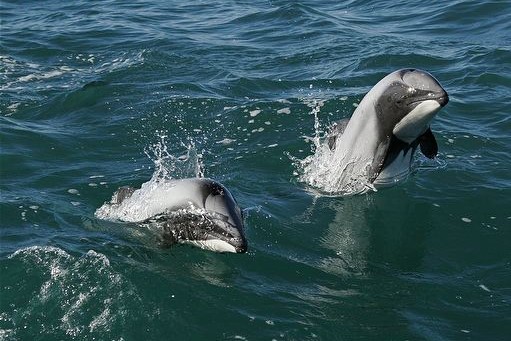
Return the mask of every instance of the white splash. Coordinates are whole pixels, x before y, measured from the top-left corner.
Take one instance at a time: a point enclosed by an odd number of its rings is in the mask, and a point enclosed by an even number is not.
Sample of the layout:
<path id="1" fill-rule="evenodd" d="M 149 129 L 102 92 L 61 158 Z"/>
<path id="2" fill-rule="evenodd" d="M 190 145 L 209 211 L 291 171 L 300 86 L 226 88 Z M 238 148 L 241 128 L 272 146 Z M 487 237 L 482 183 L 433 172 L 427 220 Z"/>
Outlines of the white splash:
<path id="1" fill-rule="evenodd" d="M 136 222 L 141 222 L 157 214 L 164 212 L 165 208 L 172 205 L 173 196 L 168 193 L 172 193 L 176 183 L 169 180 L 181 178 L 197 177 L 200 178 L 204 176 L 202 160 L 202 154 L 197 153 L 195 146 L 192 142 L 183 145 L 186 149 L 186 153 L 180 156 L 174 156 L 168 151 L 167 135 L 161 134 L 158 141 L 150 146 L 145 151 L 146 155 L 152 160 L 155 166 L 154 172 L 150 180 L 142 184 L 141 188 L 136 190 L 125 200 L 121 200 L 121 202 L 117 199 L 118 191 L 114 193 L 110 202 L 106 202 L 96 210 L 95 216 L 100 219 L 113 221 Z"/>
<path id="2" fill-rule="evenodd" d="M 110 202 L 106 202 L 95 211 L 95 216 L 100 219 L 112 221 L 139 222 L 146 220 L 152 216 L 165 210 L 165 199 L 175 185 L 157 178 L 153 178 L 145 183 L 128 198 L 120 202 L 117 199 L 118 192 L 115 192 Z"/>
<path id="3" fill-rule="evenodd" d="M 168 149 L 167 135 L 162 132 L 159 132 L 159 141 L 149 146 L 144 152 L 153 162 L 155 166 L 155 171 L 152 177 L 151 181 L 160 179 L 170 179 L 192 177 L 204 177 L 204 168 L 202 158 L 202 154 L 198 152 L 193 141 L 191 140 L 186 143 L 181 142 L 181 146 L 185 148 L 186 150 L 184 154 L 177 156 L 170 153 Z"/>
<path id="4" fill-rule="evenodd" d="M 318 115 L 324 102 L 316 100 L 306 104 L 313 109 L 310 113 L 314 115 L 314 123 L 315 135 L 310 140 L 313 142 L 312 149 L 313 154 L 301 160 L 297 159 L 293 160 L 297 170 L 299 180 L 327 195 L 340 195 L 345 196 L 363 193 L 375 189 L 368 181 L 369 175 L 369 170 L 373 161 L 372 157 L 359 157 L 353 156 L 350 152 L 353 146 L 348 143 L 339 143 L 339 141 L 344 135 L 338 138 L 335 149 L 331 150 L 328 145 L 327 141 L 325 141 Z M 370 143 L 370 141 L 364 141 L 361 143 Z"/>

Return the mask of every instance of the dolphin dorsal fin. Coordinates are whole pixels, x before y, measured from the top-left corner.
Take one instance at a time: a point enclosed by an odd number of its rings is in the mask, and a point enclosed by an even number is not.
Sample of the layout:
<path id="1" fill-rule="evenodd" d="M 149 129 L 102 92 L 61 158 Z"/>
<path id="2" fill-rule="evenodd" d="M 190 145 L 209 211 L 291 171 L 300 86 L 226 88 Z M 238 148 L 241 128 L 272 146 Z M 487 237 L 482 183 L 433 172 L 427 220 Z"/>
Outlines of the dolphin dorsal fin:
<path id="1" fill-rule="evenodd" d="M 338 121 L 333 124 L 330 128 L 327 139 L 328 145 L 330 149 L 330 150 L 334 150 L 337 138 L 343 134 L 347 125 L 348 125 L 349 119 L 350 118 L 346 118 Z"/>
<path id="2" fill-rule="evenodd" d="M 135 189 L 129 186 L 123 186 L 118 189 L 113 195 L 111 201 L 112 204 L 120 204 L 125 200 L 129 198 L 134 193 Z"/>

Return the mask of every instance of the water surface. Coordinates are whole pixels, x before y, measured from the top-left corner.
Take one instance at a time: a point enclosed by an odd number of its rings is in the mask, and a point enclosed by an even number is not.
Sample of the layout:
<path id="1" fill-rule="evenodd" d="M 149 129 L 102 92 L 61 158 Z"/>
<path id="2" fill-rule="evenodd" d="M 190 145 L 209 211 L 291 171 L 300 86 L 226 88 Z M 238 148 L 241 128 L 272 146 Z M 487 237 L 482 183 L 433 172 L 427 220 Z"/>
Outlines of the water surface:
<path id="1" fill-rule="evenodd" d="M 506 1 L 435 1 L 431 2 L 309 1 L 137 1 L 129 3 L 76 1 L 65 3 L 50 0 L 42 2 L 1 1 L 0 22 L 0 340 L 137 340 L 141 339 L 338 340 L 368 339 L 397 340 L 506 340 L 511 334 L 511 255 L 510 170 L 511 47 L 510 3 Z M 431 72 L 450 94 L 450 101 L 431 125 L 441 152 L 433 164 L 417 154 L 417 171 L 400 186 L 350 198 L 320 196 L 298 180 L 295 160 L 312 154 L 311 137 L 342 117 L 348 117 L 366 92 L 386 74 L 404 67 L 417 67 Z M 204 174 L 226 184 L 244 210 L 249 254 L 219 254 L 185 246 L 162 249 L 148 232 L 132 226 L 121 227 L 94 219 L 94 212 L 122 185 L 139 186 L 153 176 L 156 160 L 161 160 L 174 177 L 191 176 L 200 164 Z"/>

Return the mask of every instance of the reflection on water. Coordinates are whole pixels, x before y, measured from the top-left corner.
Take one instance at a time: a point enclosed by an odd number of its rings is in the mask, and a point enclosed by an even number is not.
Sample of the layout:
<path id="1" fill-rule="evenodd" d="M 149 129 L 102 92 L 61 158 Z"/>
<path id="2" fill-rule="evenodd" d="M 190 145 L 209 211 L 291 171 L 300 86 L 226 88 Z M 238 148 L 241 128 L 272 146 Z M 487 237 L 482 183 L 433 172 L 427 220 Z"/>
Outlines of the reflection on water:
<path id="1" fill-rule="evenodd" d="M 320 267 L 328 272 L 338 274 L 363 274 L 375 267 L 388 267 L 395 268 L 401 271 L 415 271 L 422 265 L 429 231 L 433 228 L 432 223 L 431 211 L 432 205 L 411 200 L 406 200 L 406 191 L 401 189 L 390 189 L 363 196 L 349 198 L 348 200 L 334 199 L 326 205 L 334 212 L 334 216 L 320 240 L 322 246 L 335 253 L 322 259 Z"/>

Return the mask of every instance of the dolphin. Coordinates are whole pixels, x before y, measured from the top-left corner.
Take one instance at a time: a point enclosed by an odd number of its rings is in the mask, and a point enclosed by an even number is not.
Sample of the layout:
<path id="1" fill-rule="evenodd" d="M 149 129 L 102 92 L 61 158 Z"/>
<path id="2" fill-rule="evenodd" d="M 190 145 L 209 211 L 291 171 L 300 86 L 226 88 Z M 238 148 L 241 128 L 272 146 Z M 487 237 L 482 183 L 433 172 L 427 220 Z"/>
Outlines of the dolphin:
<path id="1" fill-rule="evenodd" d="M 364 165 L 363 173 L 367 180 L 366 184 L 375 188 L 391 186 L 407 177 L 410 172 L 414 153 L 418 146 L 425 156 L 433 160 L 438 152 L 438 146 L 430 127 L 430 123 L 438 111 L 448 103 L 449 98 L 447 93 L 433 76 L 425 71 L 414 69 L 401 69 L 391 73 L 378 82 L 364 97 L 350 118 L 334 123 L 327 135 L 327 142 L 330 150 L 335 151 L 339 148 L 339 155 L 346 160 L 364 160 L 357 165 Z"/>
<path id="2" fill-rule="evenodd" d="M 105 219 L 132 222 L 155 230 L 162 231 L 162 245 L 168 245 L 178 243 L 191 244 L 210 251 L 222 252 L 243 253 L 247 251 L 247 243 L 244 233 L 243 219 L 241 210 L 234 198 L 227 188 L 218 182 L 207 178 L 187 178 L 180 179 L 151 181 L 145 184 L 139 189 L 125 186 L 120 188 L 114 193 L 110 202 L 105 204 L 96 211 L 96 216 Z"/>

